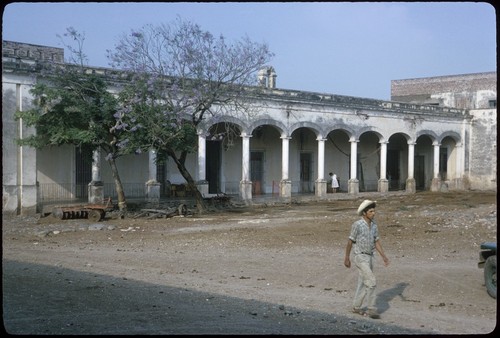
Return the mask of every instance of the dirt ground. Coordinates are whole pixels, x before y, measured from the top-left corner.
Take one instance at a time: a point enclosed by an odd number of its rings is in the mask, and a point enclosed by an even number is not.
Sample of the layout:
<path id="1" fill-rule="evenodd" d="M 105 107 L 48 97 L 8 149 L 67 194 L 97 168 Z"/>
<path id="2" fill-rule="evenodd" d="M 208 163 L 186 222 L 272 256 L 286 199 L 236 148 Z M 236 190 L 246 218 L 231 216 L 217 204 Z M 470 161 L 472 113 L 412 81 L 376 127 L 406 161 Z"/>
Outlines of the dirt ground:
<path id="1" fill-rule="evenodd" d="M 202 215 L 152 219 L 144 217 L 122 219 L 109 217 L 97 223 L 86 220 L 58 220 L 52 217 L 3 217 L 3 311 L 4 329 L 11 334 L 360 334 L 487 334 L 496 328 L 497 302 L 486 293 L 482 269 L 477 268 L 480 242 L 497 240 L 497 192 L 455 192 L 441 193 L 421 192 L 414 194 L 333 194 L 329 200 L 316 202 L 295 200 L 288 204 L 259 203 L 251 207 L 235 205 L 224 211 L 212 211 Z M 385 268 L 380 257 L 376 256 L 377 304 L 382 319 L 365 318 L 350 312 L 357 276 L 357 270 L 343 267 L 344 253 L 351 224 L 358 219 L 356 208 L 365 197 L 377 201 L 376 218 L 385 252 L 391 263 Z"/>

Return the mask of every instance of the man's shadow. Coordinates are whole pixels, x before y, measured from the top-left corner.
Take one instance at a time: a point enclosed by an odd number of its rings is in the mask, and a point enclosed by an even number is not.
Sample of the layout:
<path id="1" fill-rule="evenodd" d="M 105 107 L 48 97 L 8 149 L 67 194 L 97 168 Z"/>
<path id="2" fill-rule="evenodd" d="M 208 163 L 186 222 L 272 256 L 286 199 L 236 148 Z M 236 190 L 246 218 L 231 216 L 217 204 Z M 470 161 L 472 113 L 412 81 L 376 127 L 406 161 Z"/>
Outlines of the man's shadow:
<path id="1" fill-rule="evenodd" d="M 404 297 L 402 295 L 405 289 L 405 288 L 410 284 L 406 282 L 402 282 L 400 283 L 399 283 L 395 286 L 382 292 L 377 295 L 376 305 L 379 312 L 382 313 L 386 311 L 390 308 L 389 304 L 391 300 L 398 296 L 402 298 Z"/>

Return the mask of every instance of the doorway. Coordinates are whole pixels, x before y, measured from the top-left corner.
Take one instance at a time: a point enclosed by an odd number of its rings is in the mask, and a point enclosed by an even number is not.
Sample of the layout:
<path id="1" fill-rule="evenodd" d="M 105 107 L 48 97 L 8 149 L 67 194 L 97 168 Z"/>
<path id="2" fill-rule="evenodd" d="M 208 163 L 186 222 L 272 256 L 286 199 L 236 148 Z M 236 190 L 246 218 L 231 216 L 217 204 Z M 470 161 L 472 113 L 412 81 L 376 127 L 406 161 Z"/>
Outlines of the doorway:
<path id="1" fill-rule="evenodd" d="M 415 185 L 417 190 L 425 190 L 425 163 L 424 156 L 420 155 L 416 155 L 418 156 L 415 156 Z"/>
<path id="2" fill-rule="evenodd" d="M 220 193 L 220 173 L 221 157 L 222 153 L 221 151 L 222 141 L 206 141 L 206 178 L 209 184 L 209 194 L 215 194 Z"/>
<path id="3" fill-rule="evenodd" d="M 304 152 L 300 154 L 300 193 L 309 193 L 313 192 L 312 175 L 312 153 Z"/>
<path id="4" fill-rule="evenodd" d="M 88 185 L 92 179 L 92 151 L 89 146 L 75 147 L 75 197 L 80 198 L 88 198 Z"/>
<path id="5" fill-rule="evenodd" d="M 387 171 L 386 175 L 389 182 L 389 190 L 399 190 L 400 170 L 400 151 L 396 149 L 394 150 L 387 150 Z"/>
<path id="6" fill-rule="evenodd" d="M 263 163 L 264 153 L 259 151 L 260 152 L 251 152 L 250 157 L 250 178 L 252 182 L 252 195 L 259 195 L 265 193 L 265 190 L 263 184 Z"/>

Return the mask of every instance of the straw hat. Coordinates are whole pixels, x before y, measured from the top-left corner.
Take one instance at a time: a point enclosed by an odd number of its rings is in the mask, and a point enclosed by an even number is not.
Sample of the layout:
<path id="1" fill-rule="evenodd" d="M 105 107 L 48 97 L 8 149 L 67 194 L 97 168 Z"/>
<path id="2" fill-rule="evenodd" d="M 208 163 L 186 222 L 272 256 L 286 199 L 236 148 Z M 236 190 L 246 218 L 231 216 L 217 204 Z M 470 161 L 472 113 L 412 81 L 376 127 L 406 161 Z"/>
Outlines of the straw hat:
<path id="1" fill-rule="evenodd" d="M 357 211 L 357 213 L 360 217 L 362 215 L 364 210 L 368 207 L 372 205 L 373 205 L 374 208 L 376 205 L 376 201 L 366 200 L 364 200 L 360 205 Z"/>

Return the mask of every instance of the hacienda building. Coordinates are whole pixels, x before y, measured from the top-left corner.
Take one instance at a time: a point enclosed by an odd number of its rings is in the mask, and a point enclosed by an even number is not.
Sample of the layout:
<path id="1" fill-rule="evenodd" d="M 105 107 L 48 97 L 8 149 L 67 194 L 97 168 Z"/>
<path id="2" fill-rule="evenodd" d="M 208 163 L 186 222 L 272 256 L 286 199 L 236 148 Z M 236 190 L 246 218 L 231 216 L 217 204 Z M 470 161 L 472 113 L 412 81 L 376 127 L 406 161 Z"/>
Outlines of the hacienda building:
<path id="1" fill-rule="evenodd" d="M 401 191 L 411 193 L 421 190 L 439 191 L 448 190 L 496 190 L 496 72 L 391 81 L 391 101 L 292 90 L 278 89 L 275 69 L 269 67 L 259 72 L 256 86 L 261 86 L 260 91 L 247 90 L 253 113 L 245 116 L 219 116 L 216 121 L 204 120 L 198 131 L 198 151 L 189 156 L 186 163 L 203 195 L 208 197 L 223 193 L 250 203 L 257 196 L 268 195 L 277 199 L 290 200 L 294 195 L 305 194 L 324 199 L 331 195 L 329 172 L 336 173 L 340 184 L 337 193 L 350 194 Z M 97 201 L 116 196 L 111 172 L 102 153 L 68 145 L 39 150 L 18 146 L 14 140 L 36 132 L 14 119 L 15 110 L 28 110 L 32 104 L 31 90 L 40 64 L 46 60 L 64 62 L 64 49 L 7 41 L 2 41 L 3 213 L 30 214 L 41 212 L 43 205 L 63 201 Z M 146 154 L 130 155 L 116 160 L 127 199 L 136 198 L 154 202 L 164 198 L 182 198 L 189 195 L 183 178 L 172 161 L 156 165 L 154 150 Z M 90 66 L 88 70 L 106 76 L 116 75 L 117 70 Z M 228 128 L 238 131 L 238 137 L 229 137 Z"/>

